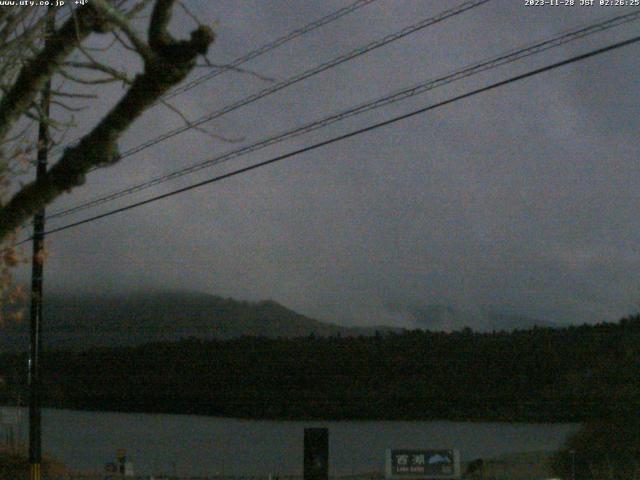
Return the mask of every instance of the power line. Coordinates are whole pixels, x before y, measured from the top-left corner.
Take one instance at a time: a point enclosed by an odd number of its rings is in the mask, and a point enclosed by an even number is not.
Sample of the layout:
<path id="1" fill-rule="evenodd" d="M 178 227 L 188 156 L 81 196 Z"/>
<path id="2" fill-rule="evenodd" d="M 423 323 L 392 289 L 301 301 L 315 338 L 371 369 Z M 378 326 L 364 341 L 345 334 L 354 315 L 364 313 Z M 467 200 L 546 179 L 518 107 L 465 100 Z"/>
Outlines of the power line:
<path id="1" fill-rule="evenodd" d="M 291 78 L 243 99 L 222 109 L 200 118 L 194 122 L 190 122 L 188 126 L 173 130 L 122 153 L 120 159 L 125 158 L 190 129 L 195 128 L 203 123 L 207 122 L 255 101 L 322 72 L 388 44 L 405 37 L 411 34 L 480 6 L 492 0 L 469 0 L 453 8 L 444 11 L 432 17 L 424 19 L 397 32 L 388 35 L 317 66 Z M 100 167 L 94 167 L 88 171 L 94 171 Z"/>
<path id="2" fill-rule="evenodd" d="M 259 150 L 266 147 L 328 126 L 339 121 L 406 99 L 470 76 L 520 60 L 565 44 L 578 39 L 640 19 L 640 10 L 629 14 L 616 16 L 578 29 L 571 30 L 543 41 L 528 45 L 476 63 L 436 79 L 432 79 L 414 86 L 397 91 L 391 94 L 293 129 L 221 155 L 149 180 L 102 196 L 68 209 L 49 215 L 48 220 L 65 216 L 130 195 L 163 183 Z"/>
<path id="3" fill-rule="evenodd" d="M 133 155 L 159 143 L 240 108 L 281 90 L 339 65 L 381 47 L 428 27 L 487 3 L 492 0 L 472 0 L 463 3 L 453 8 L 443 11 L 435 16 L 424 19 L 399 31 L 376 40 L 333 59 L 278 83 L 204 116 L 189 124 L 169 131 L 123 152 L 120 156 L 120 160 Z M 95 167 L 89 170 L 94 171 L 101 167 Z"/>
<path id="4" fill-rule="evenodd" d="M 335 11 L 319 19 L 307 24 L 253 50 L 240 57 L 233 60 L 229 64 L 215 67 L 214 71 L 205 74 L 181 86 L 177 87 L 162 97 L 162 100 L 168 100 L 194 88 L 199 85 L 220 75 L 229 71 L 236 69 L 242 65 L 279 47 L 288 42 L 320 28 L 378 0 L 358 0 L 353 3 L 345 7 Z M 66 147 L 64 145 L 53 149 L 56 152 Z M 80 139 L 79 138 L 67 143 L 67 146 Z M 157 105 L 161 100 L 157 100 L 152 106 Z"/>
<path id="5" fill-rule="evenodd" d="M 195 87 L 208 80 L 212 79 L 221 74 L 231 69 L 239 67 L 245 63 L 279 47 L 279 46 L 336 20 L 350 13 L 377 0 L 358 0 L 352 4 L 306 25 L 287 34 L 248 53 L 234 60 L 229 64 L 211 72 L 203 75 L 183 85 L 176 88 L 163 97 L 166 100 L 170 99 Z"/>
<path id="6" fill-rule="evenodd" d="M 186 125 L 164 133 L 122 153 L 120 159 L 126 158 L 168 139 L 201 125 L 286 88 L 337 66 L 416 32 L 480 6 L 492 0 L 469 0 L 458 6 L 442 12 L 436 16 L 425 19 L 410 26 L 360 47 L 278 83 L 204 116 Z"/>
<path id="7" fill-rule="evenodd" d="M 640 36 L 639 36 L 604 47 L 543 67 L 491 84 L 451 98 L 375 124 L 292 151 L 252 165 L 224 174 L 163 194 L 100 214 L 47 231 L 44 235 L 49 235 L 85 224 L 167 198 L 253 170 L 304 153 L 398 122 L 485 92 L 574 63 L 614 50 L 639 42 Z M 26 239 L 18 244 L 26 242 L 31 239 Z"/>

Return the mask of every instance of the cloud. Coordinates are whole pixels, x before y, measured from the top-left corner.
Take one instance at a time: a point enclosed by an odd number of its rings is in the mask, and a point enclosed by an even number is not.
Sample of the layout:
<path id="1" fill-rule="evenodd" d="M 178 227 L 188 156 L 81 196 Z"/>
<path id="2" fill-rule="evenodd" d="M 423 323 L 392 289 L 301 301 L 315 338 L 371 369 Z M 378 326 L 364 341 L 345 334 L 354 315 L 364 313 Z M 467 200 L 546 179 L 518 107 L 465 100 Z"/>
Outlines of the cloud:
<path id="1" fill-rule="evenodd" d="M 637 214 L 638 91 L 632 86 L 639 73 L 634 47 L 515 84 L 217 184 L 52 236 L 52 258 L 46 270 L 48 289 L 93 289 L 177 287 L 254 299 L 273 298 L 300 312 L 339 322 L 409 324 L 409 316 L 388 308 L 389 303 L 414 304 L 498 305 L 540 318 L 568 322 L 612 320 L 625 313 L 638 299 L 637 271 L 640 223 Z M 511 2 L 495 2 L 341 66 L 213 122 L 214 131 L 250 142 L 489 56 L 607 15 L 602 9 L 530 10 Z M 376 2 L 328 27 L 279 49 L 248 67 L 280 80 L 457 3 L 448 1 L 433 7 L 421 2 Z M 294 10 L 287 2 L 193 2 L 208 20 L 220 20 L 212 58 L 225 61 L 344 5 L 340 2 L 300 2 Z M 632 30 L 628 26 L 466 81 L 262 151 L 235 162 L 174 181 L 111 206 L 192 183 L 240 165 L 249 164 L 439 100 L 490 81 L 609 43 Z M 59 202 L 58 207 L 75 204 L 94 196 L 237 148 L 190 131 L 90 177 L 86 186 Z M 249 75 L 228 73 L 176 99 L 184 113 L 193 119 L 269 85 Z M 126 135 L 125 149 L 180 124 L 180 119 L 159 107 L 150 112 Z M 189 20 L 177 16 L 176 31 L 186 31 Z M 108 91 L 103 109 L 119 92 Z"/>

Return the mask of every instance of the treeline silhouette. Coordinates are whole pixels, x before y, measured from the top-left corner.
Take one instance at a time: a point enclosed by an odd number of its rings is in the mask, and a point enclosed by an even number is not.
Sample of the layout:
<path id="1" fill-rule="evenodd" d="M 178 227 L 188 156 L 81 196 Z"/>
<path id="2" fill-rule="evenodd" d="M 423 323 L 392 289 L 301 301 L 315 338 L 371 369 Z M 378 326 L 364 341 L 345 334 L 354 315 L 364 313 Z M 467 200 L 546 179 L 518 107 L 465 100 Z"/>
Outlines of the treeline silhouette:
<path id="1" fill-rule="evenodd" d="M 476 333 L 469 329 L 451 333 L 416 331 L 380 334 L 369 337 L 329 337 L 279 338 L 243 337 L 226 341 L 190 339 L 172 343 L 157 343 L 125 348 L 95 348 L 83 352 L 55 351 L 43 354 L 44 403 L 48 406 L 74 409 L 195 414 L 274 419 L 433 419 L 523 421 L 583 421 L 607 417 L 619 407 L 640 404 L 640 315 L 614 322 L 557 329 L 543 328 L 511 332 Z M 5 378 L 0 401 L 14 403 L 17 396 L 26 399 L 26 355 L 0 355 L 0 373 Z"/>

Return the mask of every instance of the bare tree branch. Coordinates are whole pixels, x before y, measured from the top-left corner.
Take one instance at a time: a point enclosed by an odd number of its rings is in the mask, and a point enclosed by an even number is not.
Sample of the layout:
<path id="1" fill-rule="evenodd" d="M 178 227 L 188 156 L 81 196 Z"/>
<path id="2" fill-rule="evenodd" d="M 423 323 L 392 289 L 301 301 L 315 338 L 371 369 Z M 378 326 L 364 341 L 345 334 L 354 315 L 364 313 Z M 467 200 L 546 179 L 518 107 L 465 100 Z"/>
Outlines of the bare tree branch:
<path id="1" fill-rule="evenodd" d="M 96 14 L 96 10 L 89 4 L 78 9 L 75 17 L 70 19 L 58 30 L 51 37 L 46 47 L 31 61 L 23 68 L 10 91 L 5 94 L 0 102 L 0 142 L 6 136 L 14 124 L 21 115 L 33 102 L 45 83 L 59 67 L 66 57 L 75 49 L 77 45 L 93 31 L 100 30 L 104 27 L 103 22 Z"/>
<path id="2" fill-rule="evenodd" d="M 36 212 L 64 192 L 84 183 L 86 173 L 96 167 L 111 164 L 119 160 L 117 142 L 119 138 L 144 111 L 152 105 L 171 88 L 183 80 L 194 67 L 198 56 L 205 55 L 215 36 L 209 28 L 201 26 L 192 32 L 189 40 L 174 40 L 167 30 L 174 0 L 156 0 L 148 29 L 149 42 L 139 53 L 144 59 L 144 71 L 136 76 L 127 92 L 106 116 L 76 145 L 66 149 L 60 159 L 41 180 L 30 183 L 21 188 L 0 211 L 0 240 L 4 239 Z M 5 102 L 6 96 L 0 104 L 0 140 L 8 129 L 3 123 L 9 122 L 26 110 L 28 100 L 32 99 L 46 79 L 34 66 L 39 66 L 51 75 L 73 49 L 68 45 L 61 45 L 62 38 L 71 39 L 70 43 L 75 44 L 76 28 L 71 21 L 66 23 L 51 39 L 52 46 L 44 49 L 25 69 L 29 74 L 20 73 L 30 81 L 27 89 L 16 93 L 13 88 L 7 96 L 16 97 L 10 102 Z M 96 16 L 96 10 L 80 9 L 77 18 L 78 36 L 87 36 L 93 29 L 102 32 L 114 25 L 121 29 L 120 18 L 111 11 L 103 9 L 105 2 L 101 0 L 94 0 L 93 4 L 100 14 Z M 42 57 L 47 52 L 48 58 Z"/>
<path id="3" fill-rule="evenodd" d="M 80 69 L 103 72 L 110 76 L 112 81 L 121 81 L 127 84 L 131 84 L 133 80 L 120 71 L 102 63 L 94 61 L 92 62 L 77 62 L 71 61 L 69 62 L 65 62 L 65 65 L 73 68 Z M 84 83 L 97 83 L 94 81 L 85 81 Z M 104 83 L 103 81 L 98 83 Z"/>
<path id="4" fill-rule="evenodd" d="M 130 24 L 130 18 L 123 14 L 113 7 L 105 0 L 93 0 L 98 9 L 102 11 L 108 19 L 114 23 L 119 29 L 123 31 L 137 52 L 139 54 L 143 57 L 145 61 L 151 61 L 153 57 L 153 53 L 150 47 L 138 35 L 133 29 Z"/>
<path id="5" fill-rule="evenodd" d="M 215 134 L 211 132 L 200 126 L 195 125 L 189 118 L 176 107 L 167 101 L 160 99 L 160 103 L 178 115 L 182 119 L 185 124 L 195 130 L 200 132 L 209 137 L 213 139 L 222 141 L 228 143 L 238 143 L 244 140 L 244 137 L 240 138 L 231 138 L 223 136 L 219 134 Z"/>

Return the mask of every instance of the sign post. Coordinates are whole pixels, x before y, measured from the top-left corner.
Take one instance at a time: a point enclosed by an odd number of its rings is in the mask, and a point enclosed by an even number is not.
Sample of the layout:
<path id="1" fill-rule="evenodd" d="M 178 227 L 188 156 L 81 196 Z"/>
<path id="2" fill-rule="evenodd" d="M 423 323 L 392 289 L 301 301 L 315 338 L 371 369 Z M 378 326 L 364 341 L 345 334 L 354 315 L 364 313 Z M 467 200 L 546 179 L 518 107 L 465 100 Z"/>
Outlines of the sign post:
<path id="1" fill-rule="evenodd" d="M 393 449 L 388 449 L 386 453 L 386 478 L 390 480 L 409 479 L 460 479 L 460 456 L 458 451 L 453 449 L 427 450 Z"/>
<path id="2" fill-rule="evenodd" d="M 324 428 L 304 428 L 304 480 L 327 480 L 329 467 L 328 450 L 328 429 Z"/>

